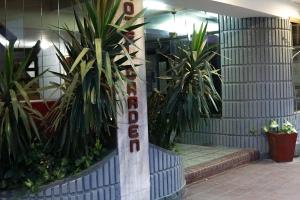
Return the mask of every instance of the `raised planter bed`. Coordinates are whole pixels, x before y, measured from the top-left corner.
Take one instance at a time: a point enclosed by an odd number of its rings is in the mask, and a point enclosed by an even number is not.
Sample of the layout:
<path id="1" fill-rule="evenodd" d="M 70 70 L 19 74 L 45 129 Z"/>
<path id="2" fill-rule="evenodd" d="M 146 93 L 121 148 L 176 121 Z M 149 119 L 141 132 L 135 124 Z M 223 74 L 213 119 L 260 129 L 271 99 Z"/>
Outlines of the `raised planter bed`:
<path id="1" fill-rule="evenodd" d="M 4 191 L 0 192 L 0 200 L 13 200 L 17 199 L 24 200 L 46 200 L 50 199 L 67 200 L 120 200 L 120 189 L 119 164 L 117 150 L 108 155 L 105 159 L 76 176 L 71 177 L 40 188 L 40 192 L 36 194 L 12 192 Z M 174 153 L 165 150 L 153 145 L 150 145 L 149 153 L 150 157 L 151 189 L 151 200 L 156 200 L 163 199 L 170 196 L 175 195 L 182 190 L 185 185 L 183 163 L 181 157 Z"/>

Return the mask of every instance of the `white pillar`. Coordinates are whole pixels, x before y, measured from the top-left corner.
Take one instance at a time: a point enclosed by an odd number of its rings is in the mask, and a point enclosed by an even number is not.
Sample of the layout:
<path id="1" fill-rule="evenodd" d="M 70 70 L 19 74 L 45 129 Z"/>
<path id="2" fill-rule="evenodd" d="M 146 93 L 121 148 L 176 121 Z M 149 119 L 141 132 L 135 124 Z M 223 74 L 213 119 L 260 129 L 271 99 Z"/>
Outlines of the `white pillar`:
<path id="1" fill-rule="evenodd" d="M 131 77 L 133 82 L 126 87 L 128 94 L 127 102 L 123 102 L 123 111 L 118 111 L 118 148 L 120 168 L 120 180 L 121 200 L 150 200 L 150 181 L 149 158 L 148 124 L 147 121 L 147 105 L 146 82 L 145 54 L 144 28 L 140 28 L 134 32 L 134 38 L 140 38 L 136 44 L 139 48 L 139 52 L 134 60 L 135 64 L 140 64 L 142 65 L 136 68 L 137 76 Z M 122 0 L 121 7 L 122 12 L 125 12 L 127 19 L 139 13 L 143 8 L 143 0 Z M 135 51 L 135 47 L 131 46 L 130 52 Z M 142 17 L 137 23 L 143 23 Z"/>

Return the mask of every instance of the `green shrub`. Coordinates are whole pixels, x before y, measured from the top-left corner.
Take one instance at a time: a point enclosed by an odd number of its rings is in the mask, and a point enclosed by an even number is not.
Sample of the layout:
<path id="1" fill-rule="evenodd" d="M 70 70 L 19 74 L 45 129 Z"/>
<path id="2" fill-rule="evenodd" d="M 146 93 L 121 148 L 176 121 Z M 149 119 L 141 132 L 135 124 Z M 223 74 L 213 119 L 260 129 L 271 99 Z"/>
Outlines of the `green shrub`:
<path id="1" fill-rule="evenodd" d="M 94 146 L 89 147 L 89 153 L 76 159 L 64 158 L 59 158 L 51 154 L 45 153 L 42 145 L 35 145 L 30 155 L 29 161 L 26 164 L 27 167 L 18 169 L 18 171 L 22 171 L 24 173 L 24 177 L 22 180 L 24 187 L 32 192 L 38 192 L 40 186 L 77 174 L 88 168 L 97 162 L 99 162 L 102 158 L 110 152 L 102 148 L 102 146 L 99 140 L 96 140 Z"/>
<path id="2" fill-rule="evenodd" d="M 55 108 L 50 112 L 46 119 L 51 125 L 48 131 L 53 134 L 47 146 L 48 152 L 55 152 L 58 156 L 65 157 L 72 157 L 76 158 L 88 154 L 89 147 L 93 145 L 98 138 L 106 148 L 114 148 L 116 145 L 116 122 L 117 106 L 120 106 L 117 96 L 121 99 L 125 97 L 124 86 L 128 79 L 121 72 L 130 67 L 135 67 L 130 61 L 137 52 L 129 54 L 126 49 L 136 41 L 131 41 L 125 36 L 126 32 L 134 30 L 145 24 L 135 24 L 136 20 L 144 13 L 142 12 L 138 14 L 126 23 L 122 23 L 124 19 L 124 15 L 116 16 L 120 5 L 121 0 L 98 0 L 96 1 L 86 1 L 83 8 L 84 18 L 83 22 L 79 18 L 77 12 L 74 13 L 79 33 L 71 31 L 68 27 L 64 27 L 69 39 L 63 37 L 62 39 L 68 52 L 68 59 L 57 49 L 57 55 L 66 73 L 61 74 L 53 72 L 54 74 L 63 79 L 64 83 L 60 85 L 52 86 L 63 91 L 63 94 L 57 103 Z"/>
<path id="3" fill-rule="evenodd" d="M 213 81 L 213 76 L 221 77 L 218 72 L 210 62 L 215 55 L 216 57 L 216 46 L 207 46 L 207 25 L 202 24 L 202 25 L 199 31 L 194 31 L 191 42 L 187 45 L 178 45 L 178 54 L 169 56 L 168 57 L 171 67 L 166 77 L 159 77 L 160 79 L 164 79 L 168 81 L 166 88 L 163 89 L 157 101 L 158 94 L 150 96 L 149 103 L 150 114 L 153 108 L 157 115 L 149 115 L 150 126 L 150 137 L 151 141 L 160 146 L 167 148 L 172 148 L 175 139 L 179 134 L 183 134 L 186 130 L 190 130 L 194 131 L 198 129 L 204 119 L 210 116 L 211 110 L 214 109 L 218 110 L 217 103 L 221 99 L 215 88 Z"/>
<path id="4" fill-rule="evenodd" d="M 292 125 L 289 121 L 285 121 L 282 125 L 281 128 L 279 125 L 276 120 L 271 120 L 269 125 L 263 127 L 263 131 L 267 134 L 269 133 L 286 134 L 292 134 L 297 133 L 297 131 L 293 124 Z"/>
<path id="5" fill-rule="evenodd" d="M 37 77 L 26 83 L 25 83 L 23 78 L 26 73 L 26 69 L 37 55 L 40 49 L 40 42 L 38 41 L 25 60 L 19 63 L 14 59 L 14 43 L 10 44 L 5 53 L 5 63 L 0 74 L 0 188 L 6 187 L 10 184 L 6 180 L 13 178 L 17 179 L 22 176 L 21 172 L 12 173 L 14 168 L 16 168 L 30 156 L 31 146 L 33 142 L 40 139 L 40 136 L 34 120 L 41 117 L 40 113 L 34 110 L 31 105 L 29 98 L 29 94 L 33 92 L 31 86 L 37 81 L 39 77 Z"/>
<path id="6" fill-rule="evenodd" d="M 44 142 L 39 140 L 39 134 L 33 118 L 43 118 L 38 112 L 32 109 L 28 96 L 29 88 L 38 78 L 26 84 L 20 83 L 19 79 L 34 54 L 38 52 L 38 43 L 33 49 L 29 57 L 14 72 L 13 53 L 13 45 L 7 50 L 5 70 L 0 73 L 0 118 L 1 122 L 0 137 L 0 189 L 19 189 L 24 187 L 34 192 L 38 191 L 39 186 L 77 173 L 87 168 L 102 159 L 116 144 L 116 122 L 117 106 L 121 106 L 118 101 L 125 97 L 125 91 L 123 91 L 128 80 L 122 72 L 127 69 L 137 67 L 130 61 L 138 52 L 128 53 L 126 49 L 135 43 L 125 36 L 128 31 L 135 30 L 145 24 L 136 24 L 137 19 L 142 15 L 143 11 L 125 23 L 120 24 L 124 19 L 124 15 L 116 16 L 121 0 L 99 0 L 91 1 L 85 0 L 82 9 L 84 16 L 83 21 L 75 11 L 74 14 L 79 32 L 73 32 L 67 26 L 61 29 L 67 33 L 67 38 L 61 37 L 69 54 L 66 58 L 56 46 L 57 56 L 66 73 L 51 72 L 62 79 L 64 83 L 51 86 L 40 90 L 55 88 L 64 92 L 44 119 L 44 124 L 51 125 L 42 132 L 51 136 Z"/>

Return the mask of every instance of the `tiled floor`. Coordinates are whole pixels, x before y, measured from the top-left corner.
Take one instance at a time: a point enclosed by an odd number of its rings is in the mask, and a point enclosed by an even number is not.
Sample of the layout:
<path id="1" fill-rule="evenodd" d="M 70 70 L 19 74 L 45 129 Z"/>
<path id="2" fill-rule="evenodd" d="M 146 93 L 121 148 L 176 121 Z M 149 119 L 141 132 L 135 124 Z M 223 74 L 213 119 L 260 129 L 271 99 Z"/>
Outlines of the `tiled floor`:
<path id="1" fill-rule="evenodd" d="M 239 149 L 235 149 L 218 146 L 210 146 L 212 147 L 204 146 L 193 145 L 181 144 L 177 144 L 177 148 L 179 151 L 178 153 L 182 155 L 185 168 L 205 163 L 212 160 L 220 158 L 235 152 L 239 151 Z"/>
<path id="2" fill-rule="evenodd" d="M 300 200 L 300 158 L 296 158 L 292 163 L 276 163 L 270 160 L 261 161 L 227 171 L 224 173 L 211 178 L 203 182 L 199 182 L 188 186 L 185 191 L 185 195 L 184 200 Z"/>

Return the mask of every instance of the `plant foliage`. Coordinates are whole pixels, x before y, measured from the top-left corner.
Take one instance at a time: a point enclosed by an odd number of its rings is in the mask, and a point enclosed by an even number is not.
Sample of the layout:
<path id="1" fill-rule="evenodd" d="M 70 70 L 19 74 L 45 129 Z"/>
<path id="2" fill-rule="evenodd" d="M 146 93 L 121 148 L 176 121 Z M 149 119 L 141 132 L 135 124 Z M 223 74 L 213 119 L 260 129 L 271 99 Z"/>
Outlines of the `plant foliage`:
<path id="1" fill-rule="evenodd" d="M 285 134 L 290 134 L 297 133 L 297 131 L 293 124 L 292 125 L 289 121 L 285 121 L 282 125 L 281 128 L 279 125 L 276 120 L 271 120 L 269 125 L 263 127 L 263 131 L 266 133 L 270 133 Z"/>
<path id="2" fill-rule="evenodd" d="M 95 145 L 90 147 L 88 154 L 77 159 L 59 158 L 50 154 L 44 153 L 42 145 L 34 145 L 31 153 L 25 168 L 19 169 L 19 171 L 24 171 L 24 186 L 32 192 L 38 192 L 40 186 L 47 184 L 51 182 L 63 179 L 70 176 L 75 175 L 81 172 L 91 166 L 95 163 L 100 161 L 108 152 L 103 148 L 99 140 L 96 140 Z"/>
<path id="3" fill-rule="evenodd" d="M 43 143 L 37 143 L 39 142 L 32 143 L 30 153 L 25 160 L 18 165 L 12 166 L 5 171 L 5 177 L 0 179 L 0 189 L 9 190 L 18 190 L 14 192 L 14 196 L 16 192 L 16 197 L 25 195 L 29 189 L 30 192 L 38 192 L 41 186 L 49 183 L 55 181 L 63 179 L 81 172 L 99 161 L 110 152 L 106 151 L 102 146 L 99 140 L 96 140 L 95 145 L 90 148 L 88 154 L 80 157 L 76 159 L 66 158 L 59 158 L 54 155 L 44 152 L 44 148 Z"/>
<path id="4" fill-rule="evenodd" d="M 20 62 L 16 62 L 14 55 L 14 43 L 10 44 L 5 53 L 5 63 L 0 74 L 0 178 L 1 182 L 6 179 L 11 177 L 11 174 L 7 174 L 6 170 L 14 167 L 25 160 L 30 152 L 32 142 L 40 138 L 35 121 L 36 118 L 41 118 L 40 113 L 34 110 L 31 105 L 29 98 L 29 94 L 33 92 L 31 88 L 33 84 L 37 81 L 39 77 L 37 77 L 26 83 L 23 80 L 24 74 L 26 74 L 26 69 L 37 55 L 40 49 L 40 42 L 38 41 L 24 61 Z"/>
<path id="5" fill-rule="evenodd" d="M 159 94 L 152 96 L 152 98 L 158 95 L 159 97 L 165 100 L 160 100 L 155 104 L 149 106 L 149 110 L 154 109 L 153 107 L 159 107 L 155 119 L 150 118 L 149 121 L 156 120 L 152 127 L 150 122 L 150 138 L 155 138 L 153 142 L 161 146 L 167 147 L 174 143 L 175 136 L 186 131 L 186 129 L 195 130 L 198 128 L 202 120 L 201 119 L 209 117 L 212 109 L 218 110 L 216 101 L 220 101 L 220 97 L 213 83 L 213 76 L 221 77 L 218 72 L 211 64 L 211 60 L 216 56 L 216 46 L 211 46 L 207 45 L 207 24 L 202 24 L 199 31 L 193 31 L 192 40 L 188 45 L 178 45 L 178 55 L 168 56 L 170 62 L 171 68 L 168 72 L 168 76 L 158 78 L 168 80 L 167 88 Z M 153 103 L 153 98 L 149 100 Z M 159 102 L 163 101 L 163 105 Z"/>
<path id="6" fill-rule="evenodd" d="M 63 84 L 54 84 L 53 87 L 62 90 L 63 94 L 54 108 L 49 114 L 47 118 L 51 125 L 48 131 L 53 134 L 47 147 L 50 151 L 55 152 L 61 156 L 72 157 L 77 157 L 81 155 L 88 154 L 88 147 L 93 146 L 97 138 L 107 147 L 115 146 L 116 140 L 116 116 L 118 103 L 116 96 L 124 96 L 124 84 L 127 80 L 122 71 L 135 66 L 130 62 L 132 58 L 137 52 L 130 53 L 126 50 L 129 45 L 133 45 L 135 41 L 131 41 L 126 37 L 126 33 L 135 30 L 145 24 L 136 24 L 137 19 L 143 14 L 143 11 L 129 20 L 125 22 L 124 15 L 116 16 L 120 5 L 121 0 L 98 0 L 94 1 L 85 1 L 82 9 L 84 16 L 82 21 L 75 10 L 74 15 L 79 33 L 72 31 L 66 26 L 61 29 L 66 32 L 68 38 L 62 37 L 63 41 L 68 53 L 68 58 L 57 48 L 57 55 L 63 68 L 66 73 L 53 73 L 64 80 Z"/>

